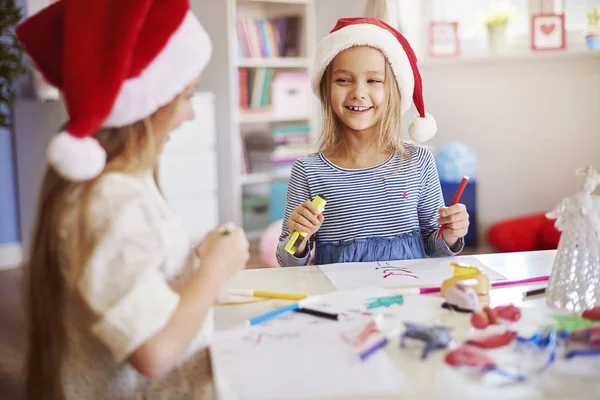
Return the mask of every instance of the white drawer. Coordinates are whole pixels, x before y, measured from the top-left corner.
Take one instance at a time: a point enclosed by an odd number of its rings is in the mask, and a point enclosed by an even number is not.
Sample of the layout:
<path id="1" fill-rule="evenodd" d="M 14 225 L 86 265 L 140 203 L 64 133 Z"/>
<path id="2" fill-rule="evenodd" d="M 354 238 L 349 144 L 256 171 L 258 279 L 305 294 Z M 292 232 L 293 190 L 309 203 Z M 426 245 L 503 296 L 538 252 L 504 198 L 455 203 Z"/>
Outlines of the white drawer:
<path id="1" fill-rule="evenodd" d="M 207 195 L 198 197 L 187 197 L 179 196 L 168 200 L 169 203 L 181 217 L 190 237 L 193 242 L 197 242 L 203 239 L 206 234 L 211 230 L 217 227 L 218 221 L 218 201 L 216 195 Z"/>
<path id="2" fill-rule="evenodd" d="M 193 152 L 170 154 L 166 153 L 161 157 L 159 167 L 159 182 L 166 196 L 177 196 L 181 194 L 190 195 L 200 195 L 217 193 L 216 148 L 206 148 Z"/>
<path id="3" fill-rule="evenodd" d="M 165 146 L 164 152 L 171 153 L 183 151 L 184 152 L 194 151 L 201 148 L 212 147 L 216 145 L 214 98 L 212 93 L 196 93 L 192 99 L 195 114 L 195 119 L 184 123 L 177 129 L 170 133 L 170 139 Z"/>

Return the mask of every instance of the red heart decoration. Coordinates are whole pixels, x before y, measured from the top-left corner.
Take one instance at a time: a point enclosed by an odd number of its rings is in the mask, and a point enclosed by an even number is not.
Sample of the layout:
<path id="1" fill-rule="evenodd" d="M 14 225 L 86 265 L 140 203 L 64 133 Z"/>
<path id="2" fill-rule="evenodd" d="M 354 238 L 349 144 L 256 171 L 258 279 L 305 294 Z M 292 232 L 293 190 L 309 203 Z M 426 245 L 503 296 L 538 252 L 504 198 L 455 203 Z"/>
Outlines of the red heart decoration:
<path id="1" fill-rule="evenodd" d="M 556 26 L 556 24 L 552 23 L 554 24 L 542 24 L 540 28 L 543 34 L 548 35 L 552 33 Z"/>

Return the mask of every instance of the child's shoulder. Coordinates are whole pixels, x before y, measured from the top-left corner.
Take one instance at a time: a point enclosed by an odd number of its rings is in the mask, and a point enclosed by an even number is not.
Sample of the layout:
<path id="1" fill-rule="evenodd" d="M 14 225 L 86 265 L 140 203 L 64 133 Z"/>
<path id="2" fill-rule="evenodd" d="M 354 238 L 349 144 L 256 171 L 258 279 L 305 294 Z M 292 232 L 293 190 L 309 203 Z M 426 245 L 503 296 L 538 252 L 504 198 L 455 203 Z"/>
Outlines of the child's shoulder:
<path id="1" fill-rule="evenodd" d="M 434 162 L 434 156 L 432 150 L 428 147 L 420 145 L 415 144 L 410 142 L 405 142 L 404 145 L 405 154 L 404 157 L 413 163 L 421 167 L 426 166 Z"/>
<path id="2" fill-rule="evenodd" d="M 294 162 L 293 167 L 294 170 L 300 170 L 305 172 L 309 170 L 313 170 L 318 168 L 322 168 L 325 164 L 320 155 L 320 153 L 312 153 L 307 155 L 306 155 L 299 158 Z"/>
<path id="3" fill-rule="evenodd" d="M 137 175 L 133 175 L 117 172 L 112 172 L 100 176 L 91 191 L 91 206 L 96 209 L 107 210 L 105 209 L 116 210 L 127 207 L 129 205 L 134 203 L 138 204 L 144 201 L 151 196 L 149 189 L 150 185 L 154 184 L 152 174 Z"/>

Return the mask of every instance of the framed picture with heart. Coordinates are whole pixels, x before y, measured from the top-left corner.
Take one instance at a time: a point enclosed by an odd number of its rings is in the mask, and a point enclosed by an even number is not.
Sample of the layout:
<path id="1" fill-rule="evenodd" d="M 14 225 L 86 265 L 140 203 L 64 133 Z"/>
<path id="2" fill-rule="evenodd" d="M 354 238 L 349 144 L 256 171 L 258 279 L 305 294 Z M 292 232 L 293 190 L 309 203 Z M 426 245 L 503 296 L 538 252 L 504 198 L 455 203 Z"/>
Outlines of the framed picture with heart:
<path id="1" fill-rule="evenodd" d="M 533 14 L 531 18 L 531 49 L 534 51 L 557 50 L 566 49 L 566 38 L 564 13 L 542 13 L 540 14 Z"/>
<path id="2" fill-rule="evenodd" d="M 458 35 L 458 22 L 432 21 L 429 24 L 428 52 L 431 57 L 447 57 L 458 56 L 460 52 L 460 43 Z"/>

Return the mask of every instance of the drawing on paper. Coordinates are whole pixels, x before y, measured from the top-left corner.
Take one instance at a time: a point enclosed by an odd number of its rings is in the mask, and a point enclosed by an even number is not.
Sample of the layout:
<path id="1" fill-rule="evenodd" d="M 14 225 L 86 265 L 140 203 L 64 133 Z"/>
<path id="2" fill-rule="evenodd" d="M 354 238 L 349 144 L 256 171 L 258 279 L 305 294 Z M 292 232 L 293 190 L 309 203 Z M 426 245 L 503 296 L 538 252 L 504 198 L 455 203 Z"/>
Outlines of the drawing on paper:
<path id="1" fill-rule="evenodd" d="M 279 341 L 291 338 L 296 338 L 300 337 L 300 332 L 283 332 L 277 333 L 263 332 L 254 333 L 243 337 L 242 341 L 251 343 L 255 345 L 259 345 L 265 341 Z"/>
<path id="2" fill-rule="evenodd" d="M 404 300 L 402 295 L 397 295 L 395 296 L 391 296 L 381 297 L 370 299 L 368 299 L 367 310 L 383 307 L 389 307 L 395 304 L 402 305 Z"/>
<path id="3" fill-rule="evenodd" d="M 377 263 L 378 266 L 374 270 L 381 270 L 382 275 L 384 279 L 393 276 L 401 276 L 415 278 L 415 279 L 419 277 L 411 270 L 405 267 L 398 266 L 394 266 L 386 262 L 384 263 Z"/>

